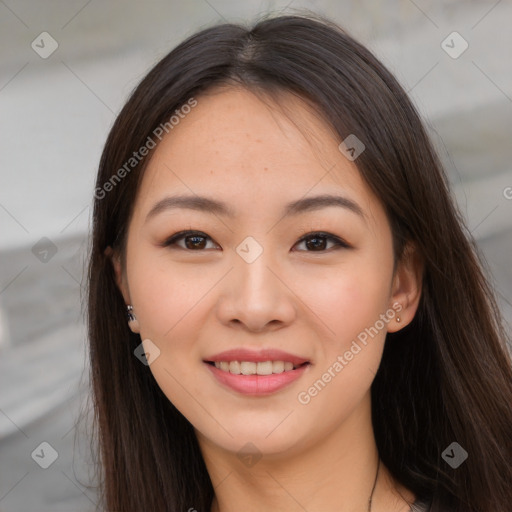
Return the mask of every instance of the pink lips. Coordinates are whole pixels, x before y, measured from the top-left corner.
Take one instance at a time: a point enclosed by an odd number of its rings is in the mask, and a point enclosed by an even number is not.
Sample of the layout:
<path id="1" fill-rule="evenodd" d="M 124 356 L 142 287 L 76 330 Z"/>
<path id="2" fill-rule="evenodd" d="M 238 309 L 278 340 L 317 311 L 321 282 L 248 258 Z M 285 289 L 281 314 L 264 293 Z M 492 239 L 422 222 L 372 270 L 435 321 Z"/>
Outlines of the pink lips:
<path id="1" fill-rule="evenodd" d="M 280 350 L 270 349 L 263 349 L 256 351 L 243 348 L 238 349 L 234 349 L 222 352 L 206 359 L 208 361 L 216 362 L 227 361 L 248 361 L 253 362 L 276 361 L 289 361 L 296 365 L 300 365 L 308 361 L 308 360 Z"/>
<path id="2" fill-rule="evenodd" d="M 300 377 L 309 368 L 309 360 L 283 351 L 271 349 L 264 349 L 257 351 L 242 348 L 222 352 L 206 359 L 205 364 L 219 382 L 224 385 L 238 392 L 249 395 L 267 395 L 277 391 L 287 386 Z M 242 375 L 232 374 L 217 368 L 207 362 L 220 362 L 222 361 L 245 361 L 254 362 L 277 361 L 288 361 L 299 367 L 294 369 L 277 374 L 265 375 Z"/>

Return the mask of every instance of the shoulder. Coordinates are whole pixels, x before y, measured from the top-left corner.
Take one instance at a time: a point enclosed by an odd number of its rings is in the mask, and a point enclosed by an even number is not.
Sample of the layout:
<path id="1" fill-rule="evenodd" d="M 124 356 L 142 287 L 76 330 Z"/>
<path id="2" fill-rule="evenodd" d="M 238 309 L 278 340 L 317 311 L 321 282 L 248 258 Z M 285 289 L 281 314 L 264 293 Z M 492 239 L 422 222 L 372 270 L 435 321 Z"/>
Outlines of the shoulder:
<path id="1" fill-rule="evenodd" d="M 432 508 L 432 500 L 425 499 L 423 500 L 417 500 L 411 505 L 410 512 L 449 512 L 451 511 L 442 507 L 440 510 L 439 506 Z"/>
<path id="2" fill-rule="evenodd" d="M 430 512 L 431 508 L 431 501 L 427 500 L 417 500 L 411 505 L 410 512 Z"/>

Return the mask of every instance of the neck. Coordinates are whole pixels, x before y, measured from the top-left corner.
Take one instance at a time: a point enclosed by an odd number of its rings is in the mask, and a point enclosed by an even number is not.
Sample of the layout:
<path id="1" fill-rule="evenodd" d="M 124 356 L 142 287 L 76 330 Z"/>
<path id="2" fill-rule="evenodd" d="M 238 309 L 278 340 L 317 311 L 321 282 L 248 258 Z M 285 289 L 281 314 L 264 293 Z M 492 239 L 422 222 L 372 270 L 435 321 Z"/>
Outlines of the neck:
<path id="1" fill-rule="evenodd" d="M 335 431 L 316 444 L 303 448 L 307 443 L 301 443 L 293 453 L 263 454 L 262 458 L 251 467 L 244 466 L 235 453 L 224 450 L 197 433 L 203 456 L 215 490 L 211 512 L 233 512 L 243 510 L 250 512 L 273 510 L 301 511 L 306 510 L 335 510 L 339 512 L 367 512 L 370 497 L 373 489 L 371 512 L 389 512 L 409 510 L 401 494 L 409 501 L 413 502 L 413 495 L 395 484 L 385 465 L 381 462 L 376 483 L 379 457 L 370 420 L 362 424 L 361 419 L 368 411 L 364 409 L 358 411 Z"/>

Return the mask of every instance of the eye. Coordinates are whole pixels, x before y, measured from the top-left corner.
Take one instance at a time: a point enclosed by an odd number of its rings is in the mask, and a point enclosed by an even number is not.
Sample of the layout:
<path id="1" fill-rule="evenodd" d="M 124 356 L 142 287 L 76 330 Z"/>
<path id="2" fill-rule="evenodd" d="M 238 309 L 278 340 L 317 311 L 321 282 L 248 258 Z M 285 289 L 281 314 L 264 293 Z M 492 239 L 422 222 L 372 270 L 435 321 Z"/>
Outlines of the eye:
<path id="1" fill-rule="evenodd" d="M 213 241 L 209 236 L 202 232 L 188 230 L 177 233 L 169 238 L 162 244 L 164 247 L 175 246 L 187 250 L 195 251 L 199 251 L 207 248 L 207 240 Z M 177 243 L 183 241 L 184 241 L 184 245 Z M 218 245 L 214 243 L 217 248 Z"/>
<path id="2" fill-rule="evenodd" d="M 312 232 L 314 233 L 309 233 L 301 238 L 301 240 L 295 246 L 304 243 L 307 248 L 306 252 L 319 252 L 326 251 L 327 249 L 328 242 L 330 242 L 334 245 L 330 248 L 350 248 L 350 246 L 340 238 L 325 232 Z"/>
<path id="3" fill-rule="evenodd" d="M 210 248 L 220 248 L 206 233 L 198 231 L 187 230 L 174 234 L 161 245 L 165 247 L 170 247 L 174 246 L 183 249 L 193 251 L 201 251 Z M 350 245 L 345 242 L 340 238 L 325 232 L 312 232 L 302 237 L 294 247 L 296 247 L 300 244 L 305 244 L 306 252 L 321 252 L 336 248 L 350 248 Z M 213 245 L 213 247 L 207 247 L 209 240 Z M 331 243 L 331 247 L 327 246 Z"/>

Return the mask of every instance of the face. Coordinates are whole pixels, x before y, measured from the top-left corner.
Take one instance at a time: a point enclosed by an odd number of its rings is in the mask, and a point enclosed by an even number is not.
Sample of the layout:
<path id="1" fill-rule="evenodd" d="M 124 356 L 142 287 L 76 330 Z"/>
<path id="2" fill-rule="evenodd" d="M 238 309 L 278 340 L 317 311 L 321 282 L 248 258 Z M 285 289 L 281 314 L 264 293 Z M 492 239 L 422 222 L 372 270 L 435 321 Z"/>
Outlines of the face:
<path id="1" fill-rule="evenodd" d="M 142 179 L 128 232 L 124 267 L 114 258 L 119 287 L 138 320 L 131 329 L 139 333 L 148 353 L 158 354 L 149 367 L 162 391 L 192 424 L 201 440 L 234 453 L 249 442 L 268 455 L 302 450 L 340 429 L 355 417 L 368 422 L 367 408 L 370 386 L 380 363 L 386 332 L 398 329 L 393 303 L 403 326 L 414 312 L 407 270 L 393 272 L 392 234 L 383 207 L 361 178 L 354 162 L 349 161 L 338 149 L 339 141 L 326 124 L 295 97 L 286 97 L 286 105 L 293 118 L 243 89 L 230 88 L 199 96 L 197 106 L 159 143 Z"/>

